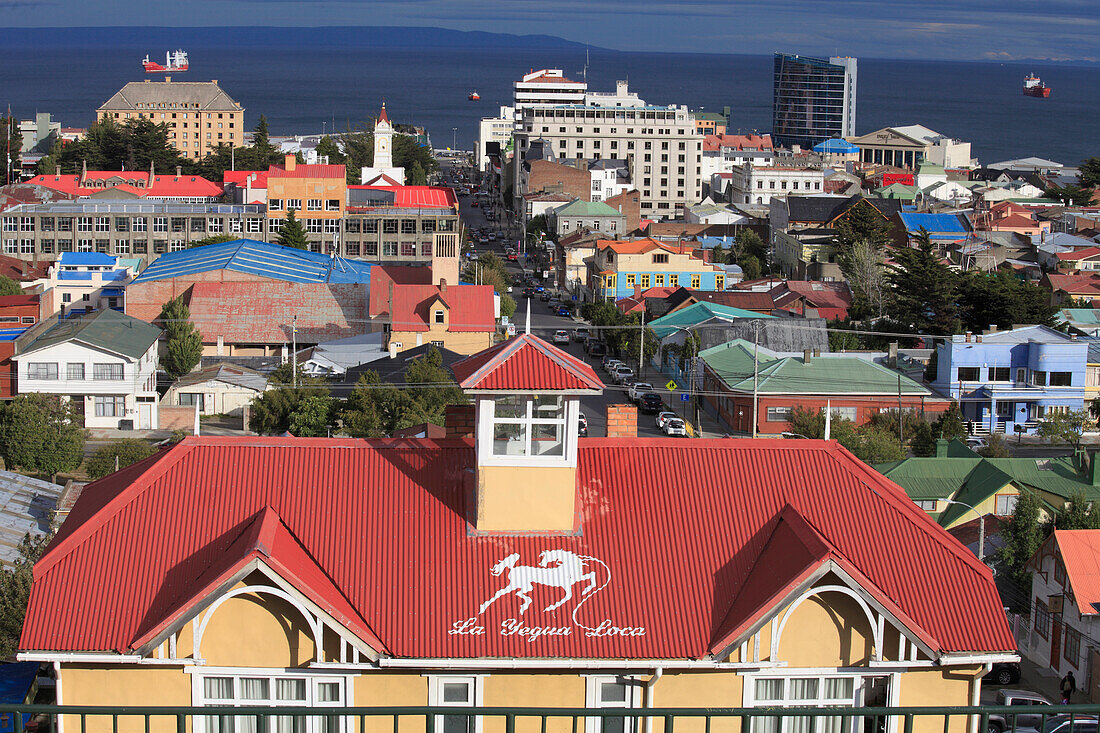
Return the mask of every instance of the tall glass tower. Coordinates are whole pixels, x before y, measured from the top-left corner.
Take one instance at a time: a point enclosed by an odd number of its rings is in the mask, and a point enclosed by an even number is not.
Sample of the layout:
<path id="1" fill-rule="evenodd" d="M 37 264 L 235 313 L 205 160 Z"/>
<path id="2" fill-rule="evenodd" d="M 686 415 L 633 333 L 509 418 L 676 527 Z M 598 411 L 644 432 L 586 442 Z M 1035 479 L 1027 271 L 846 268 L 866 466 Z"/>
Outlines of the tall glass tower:
<path id="1" fill-rule="evenodd" d="M 774 60 L 773 112 L 772 138 L 776 145 L 787 147 L 798 145 L 808 148 L 831 137 L 855 135 L 857 59 L 849 57 L 818 58 L 776 53 Z"/>

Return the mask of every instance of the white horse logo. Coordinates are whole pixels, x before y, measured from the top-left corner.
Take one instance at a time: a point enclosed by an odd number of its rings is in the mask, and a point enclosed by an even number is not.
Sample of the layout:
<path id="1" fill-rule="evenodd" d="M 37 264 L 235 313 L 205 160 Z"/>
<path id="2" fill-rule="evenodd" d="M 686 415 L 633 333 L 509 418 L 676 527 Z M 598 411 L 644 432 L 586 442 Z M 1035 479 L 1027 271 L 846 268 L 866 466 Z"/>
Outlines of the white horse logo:
<path id="1" fill-rule="evenodd" d="M 554 610 L 573 598 L 573 588 L 576 584 L 587 582 L 587 586 L 582 589 L 580 605 L 592 595 L 605 587 L 610 580 L 610 568 L 595 557 L 581 556 L 567 550 L 547 550 L 540 553 L 538 566 L 516 565 L 521 555 L 514 552 L 496 564 L 491 570 L 492 575 L 499 576 L 508 570 L 508 583 L 480 607 L 479 614 L 483 614 L 490 605 L 503 596 L 514 592 L 522 601 L 520 613 L 524 613 L 533 601 L 529 595 L 535 584 L 560 588 L 564 591 L 563 597 L 545 608 L 547 612 Z M 598 588 L 595 570 L 588 570 L 586 564 L 590 561 L 597 563 L 605 569 L 608 578 Z"/>

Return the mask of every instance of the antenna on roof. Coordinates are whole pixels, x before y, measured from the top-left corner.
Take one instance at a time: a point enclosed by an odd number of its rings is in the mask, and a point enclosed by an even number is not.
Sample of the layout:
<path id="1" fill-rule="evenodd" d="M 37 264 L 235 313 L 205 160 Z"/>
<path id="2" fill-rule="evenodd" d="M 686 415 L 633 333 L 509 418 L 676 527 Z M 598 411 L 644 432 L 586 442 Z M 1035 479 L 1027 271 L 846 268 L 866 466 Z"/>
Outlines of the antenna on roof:
<path id="1" fill-rule="evenodd" d="M 530 325 L 531 321 L 530 310 L 530 298 L 528 298 L 527 303 L 525 325 L 525 334 L 530 335 Z"/>

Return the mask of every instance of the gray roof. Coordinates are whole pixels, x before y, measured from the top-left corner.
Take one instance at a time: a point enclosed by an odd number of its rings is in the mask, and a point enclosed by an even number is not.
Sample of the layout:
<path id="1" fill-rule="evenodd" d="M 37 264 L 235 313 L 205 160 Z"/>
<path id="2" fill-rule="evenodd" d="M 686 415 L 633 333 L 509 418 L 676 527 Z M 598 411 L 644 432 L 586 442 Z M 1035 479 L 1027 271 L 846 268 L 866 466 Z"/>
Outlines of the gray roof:
<path id="1" fill-rule="evenodd" d="M 205 367 L 197 371 L 191 372 L 181 377 L 172 387 L 176 388 L 210 381 L 217 381 L 261 392 L 265 390 L 268 380 L 266 376 L 246 367 L 225 363 L 221 363 Z"/>
<path id="2" fill-rule="evenodd" d="M 144 105 L 166 105 L 161 109 L 194 109 L 206 111 L 243 111 L 242 107 L 221 89 L 216 82 L 154 82 L 146 80 L 139 82 L 129 82 L 101 106 L 99 110 L 125 110 L 150 109 Z"/>
<path id="3" fill-rule="evenodd" d="M 9 471 L 0 471 L 0 563 L 10 567 L 18 557 L 18 546 L 25 534 L 29 533 L 33 536 L 41 536 L 49 532 L 63 490 L 62 486 Z"/>
<path id="4" fill-rule="evenodd" d="M 110 309 L 106 309 L 76 318 L 70 318 L 59 322 L 36 339 L 23 351 L 22 355 L 70 341 L 77 341 L 96 348 L 137 359 L 144 355 L 161 335 L 161 329 L 143 321 Z"/>

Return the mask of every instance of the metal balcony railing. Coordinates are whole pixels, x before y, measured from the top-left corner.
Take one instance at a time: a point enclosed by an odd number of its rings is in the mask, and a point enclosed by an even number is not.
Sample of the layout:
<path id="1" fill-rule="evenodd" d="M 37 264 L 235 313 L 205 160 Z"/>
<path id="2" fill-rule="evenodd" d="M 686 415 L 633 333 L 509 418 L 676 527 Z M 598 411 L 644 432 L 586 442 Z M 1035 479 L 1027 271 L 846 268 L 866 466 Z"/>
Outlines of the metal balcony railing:
<path id="1" fill-rule="evenodd" d="M 1037 707 L 1003 706 L 952 707 L 829 707 L 679 708 L 533 708 L 426 706 L 406 707 L 300 707 L 269 706 L 143 707 L 21 705 L 0 707 L 0 730 L 21 733 L 58 731 L 62 721 L 64 733 L 154 731 L 185 733 L 400 733 L 656 733 L 836 733 L 977 733 L 1010 732 L 1090 733 L 1096 730 L 1100 704 Z"/>

